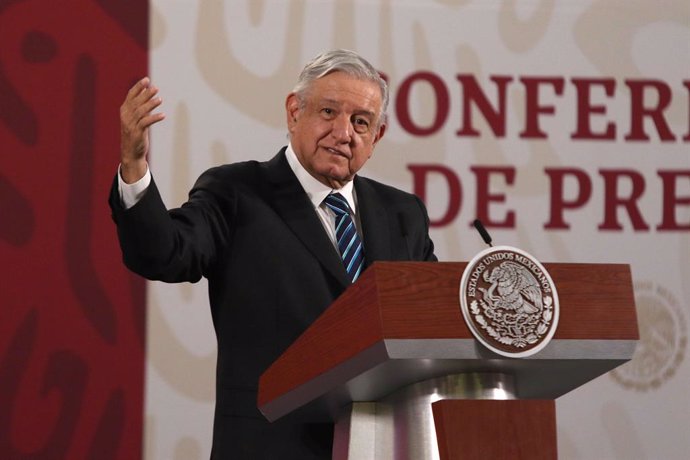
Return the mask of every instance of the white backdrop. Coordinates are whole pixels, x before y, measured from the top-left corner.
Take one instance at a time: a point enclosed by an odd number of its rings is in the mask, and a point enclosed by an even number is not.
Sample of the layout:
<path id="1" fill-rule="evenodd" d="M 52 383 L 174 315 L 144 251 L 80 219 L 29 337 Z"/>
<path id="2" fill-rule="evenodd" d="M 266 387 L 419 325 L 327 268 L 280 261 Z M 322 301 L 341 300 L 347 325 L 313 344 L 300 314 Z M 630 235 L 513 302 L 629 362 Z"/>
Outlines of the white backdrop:
<path id="1" fill-rule="evenodd" d="M 151 75 L 161 89 L 167 120 L 153 129 L 152 170 L 168 206 L 180 205 L 197 176 L 211 165 L 249 159 L 269 159 L 285 142 L 284 101 L 305 61 L 323 50 L 342 47 L 359 51 L 387 76 L 391 86 L 390 129 L 362 174 L 425 196 L 432 221 L 441 223 L 431 231 L 440 260 L 468 260 L 484 246 L 469 224 L 477 215 L 483 218 L 496 243 L 520 246 L 544 262 L 611 262 L 632 264 L 642 341 L 632 362 L 557 400 L 559 453 L 562 459 L 686 459 L 690 450 L 690 369 L 686 360 L 690 295 L 690 5 L 687 0 L 649 1 L 463 1 L 441 0 L 281 1 L 158 0 L 151 3 Z M 209 456 L 214 396 L 215 343 L 204 281 L 195 286 L 149 283 L 145 455 L 147 459 L 201 459 Z M 483 93 L 486 99 L 484 113 L 476 107 Z M 492 171 L 485 181 L 476 170 Z M 445 171 L 421 174 L 431 167 Z"/>

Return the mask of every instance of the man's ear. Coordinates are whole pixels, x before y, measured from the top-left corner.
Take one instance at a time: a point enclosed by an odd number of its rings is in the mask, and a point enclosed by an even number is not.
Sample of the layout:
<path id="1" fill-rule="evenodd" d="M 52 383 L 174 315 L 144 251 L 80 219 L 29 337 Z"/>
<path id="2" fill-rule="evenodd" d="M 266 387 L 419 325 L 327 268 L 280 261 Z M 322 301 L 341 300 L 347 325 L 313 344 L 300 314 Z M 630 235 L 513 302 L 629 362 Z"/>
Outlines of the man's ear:
<path id="1" fill-rule="evenodd" d="M 293 130 L 292 129 L 296 123 L 299 115 L 299 101 L 297 95 L 294 93 L 290 93 L 287 97 L 285 102 L 286 114 L 286 120 L 289 132 Z"/>
<path id="2" fill-rule="evenodd" d="M 380 125 L 373 141 L 373 145 L 376 145 L 383 137 L 386 131 L 387 127 L 386 123 L 381 123 L 381 125 Z"/>

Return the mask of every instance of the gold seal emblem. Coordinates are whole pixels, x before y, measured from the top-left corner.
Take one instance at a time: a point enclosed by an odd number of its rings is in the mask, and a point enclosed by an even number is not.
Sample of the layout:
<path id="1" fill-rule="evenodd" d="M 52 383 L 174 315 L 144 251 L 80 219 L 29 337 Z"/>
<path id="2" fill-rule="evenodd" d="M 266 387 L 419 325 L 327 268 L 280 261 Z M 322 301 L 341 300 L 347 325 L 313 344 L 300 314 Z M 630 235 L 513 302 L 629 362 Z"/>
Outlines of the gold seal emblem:
<path id="1" fill-rule="evenodd" d="M 641 391 L 651 391 L 658 388 L 673 377 L 684 358 L 688 340 L 686 319 L 676 298 L 668 289 L 652 281 L 634 283 L 635 296 L 640 334 L 640 340 L 631 361 L 613 370 L 610 374 L 614 381 L 627 389 Z"/>
<path id="2" fill-rule="evenodd" d="M 524 357 L 532 355 L 544 348 L 552 338 L 558 324 L 559 312 L 558 296 L 554 283 L 546 270 L 534 257 L 519 249 L 507 246 L 497 246 L 485 250 L 476 255 L 463 272 L 460 285 L 460 303 L 463 316 L 474 337 L 489 349 L 500 355 L 512 357 Z"/>

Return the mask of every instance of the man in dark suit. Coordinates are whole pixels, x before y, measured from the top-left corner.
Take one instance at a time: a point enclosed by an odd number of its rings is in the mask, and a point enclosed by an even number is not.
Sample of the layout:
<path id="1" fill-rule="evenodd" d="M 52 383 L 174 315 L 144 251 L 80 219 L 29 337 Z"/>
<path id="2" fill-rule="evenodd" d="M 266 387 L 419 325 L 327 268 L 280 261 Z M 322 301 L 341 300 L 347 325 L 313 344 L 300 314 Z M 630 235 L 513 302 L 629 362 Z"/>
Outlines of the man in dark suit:
<path id="1" fill-rule="evenodd" d="M 367 267 L 377 260 L 436 260 L 428 233 L 428 218 L 422 202 L 415 196 L 357 175 L 386 131 L 385 111 L 388 99 L 387 85 L 369 63 L 351 51 L 337 50 L 318 56 L 304 67 L 294 91 L 286 98 L 286 118 L 291 142 L 267 162 L 252 161 L 211 168 L 198 179 L 184 205 L 168 211 L 161 200 L 146 163 L 149 127 L 165 117 L 155 112 L 161 103 L 157 89 L 145 77 L 130 90 L 121 108 L 122 139 L 120 168 L 109 199 L 127 267 L 149 279 L 175 282 L 208 279 L 210 304 L 218 345 L 217 377 L 212 459 L 330 459 L 334 425 L 309 423 L 290 415 L 269 424 L 255 407 L 259 376 Z"/>

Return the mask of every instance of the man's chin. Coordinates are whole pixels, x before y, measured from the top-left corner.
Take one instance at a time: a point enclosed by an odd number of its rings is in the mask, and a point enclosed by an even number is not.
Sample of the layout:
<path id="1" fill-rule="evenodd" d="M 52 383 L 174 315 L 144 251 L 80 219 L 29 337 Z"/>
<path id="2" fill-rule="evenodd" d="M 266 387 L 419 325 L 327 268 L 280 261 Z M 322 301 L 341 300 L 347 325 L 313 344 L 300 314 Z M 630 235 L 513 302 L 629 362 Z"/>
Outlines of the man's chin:
<path id="1" fill-rule="evenodd" d="M 324 171 L 321 175 L 327 182 L 331 187 L 336 188 L 340 188 L 353 179 L 354 175 L 349 170 L 345 172 L 340 168 L 331 168 L 326 171 Z"/>

